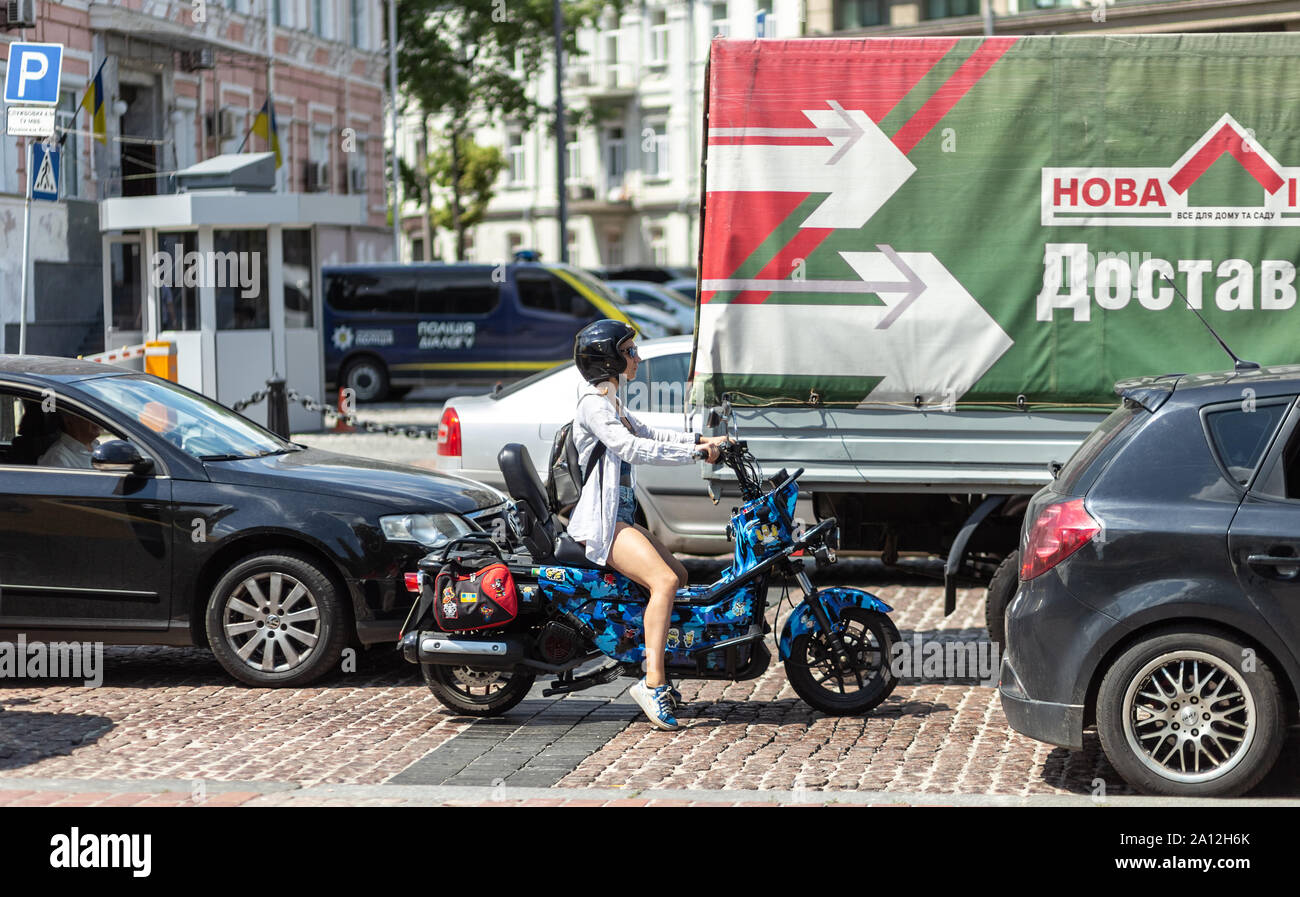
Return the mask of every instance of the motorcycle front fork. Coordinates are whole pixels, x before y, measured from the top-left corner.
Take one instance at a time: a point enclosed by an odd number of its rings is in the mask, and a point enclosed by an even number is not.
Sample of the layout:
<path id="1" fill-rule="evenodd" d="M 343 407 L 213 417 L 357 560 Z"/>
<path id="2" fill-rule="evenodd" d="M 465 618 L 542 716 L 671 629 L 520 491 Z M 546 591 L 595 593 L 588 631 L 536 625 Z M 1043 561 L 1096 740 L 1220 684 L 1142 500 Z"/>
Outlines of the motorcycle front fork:
<path id="1" fill-rule="evenodd" d="M 801 567 L 795 572 L 795 580 L 805 595 L 805 600 L 818 624 L 826 635 L 839 665 L 848 666 L 849 660 L 847 649 L 819 597 L 818 590 L 813 586 L 806 570 Z"/>

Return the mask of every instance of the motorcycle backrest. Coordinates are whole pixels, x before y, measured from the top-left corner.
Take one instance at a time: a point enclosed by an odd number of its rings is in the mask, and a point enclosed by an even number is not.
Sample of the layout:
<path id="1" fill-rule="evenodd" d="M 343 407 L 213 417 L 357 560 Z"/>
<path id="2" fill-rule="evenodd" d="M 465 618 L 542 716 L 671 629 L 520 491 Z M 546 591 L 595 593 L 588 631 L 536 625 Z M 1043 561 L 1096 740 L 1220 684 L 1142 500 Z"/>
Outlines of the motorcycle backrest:
<path id="1" fill-rule="evenodd" d="M 504 446 L 498 454 L 498 462 L 508 494 L 516 501 L 522 538 L 531 555 L 537 560 L 547 558 L 553 553 L 557 527 L 549 509 L 545 490 L 538 476 L 526 447 L 517 443 L 511 443 Z"/>

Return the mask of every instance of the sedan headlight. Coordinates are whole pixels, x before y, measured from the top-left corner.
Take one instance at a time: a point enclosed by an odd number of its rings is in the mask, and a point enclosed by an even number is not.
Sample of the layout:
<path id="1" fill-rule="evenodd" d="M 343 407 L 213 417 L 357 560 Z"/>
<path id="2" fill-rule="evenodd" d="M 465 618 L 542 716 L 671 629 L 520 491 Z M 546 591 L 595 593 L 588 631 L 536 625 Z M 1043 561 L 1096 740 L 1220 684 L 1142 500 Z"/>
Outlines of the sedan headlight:
<path id="1" fill-rule="evenodd" d="M 380 518 L 380 524 L 385 538 L 391 541 L 415 542 L 429 548 L 438 547 L 461 535 L 475 531 L 475 527 L 456 514 L 440 513 L 438 514 L 410 514 L 385 516 Z"/>

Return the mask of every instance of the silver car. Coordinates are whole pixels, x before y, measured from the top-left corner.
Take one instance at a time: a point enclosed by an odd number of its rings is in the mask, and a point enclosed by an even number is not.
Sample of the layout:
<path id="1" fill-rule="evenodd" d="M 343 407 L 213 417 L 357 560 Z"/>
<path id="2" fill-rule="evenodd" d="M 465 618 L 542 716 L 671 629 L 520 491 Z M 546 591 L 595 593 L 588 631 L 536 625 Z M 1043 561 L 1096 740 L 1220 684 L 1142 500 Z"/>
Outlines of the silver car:
<path id="1" fill-rule="evenodd" d="M 621 310 L 630 314 L 643 309 L 654 309 L 675 319 L 679 325 L 681 333 L 688 334 L 694 332 L 695 320 L 695 308 L 693 299 L 689 299 L 677 291 L 660 284 L 639 281 L 611 280 L 606 285 L 626 300 L 627 304 Z"/>
<path id="2" fill-rule="evenodd" d="M 526 446 L 543 480 L 554 435 L 561 425 L 572 419 L 581 379 L 572 363 L 566 363 L 515 383 L 489 395 L 457 397 L 447 400 L 440 423 L 437 469 L 498 486 L 505 485 L 495 458 L 506 443 L 517 442 Z M 698 465 L 666 466 L 638 465 L 636 492 L 646 526 L 672 551 L 696 554 L 722 554 L 732 550 L 725 532 L 733 499 L 712 504 Z M 636 380 L 628 384 L 627 405 L 642 421 L 653 428 L 698 430 L 700 420 L 687 421 L 685 411 L 692 338 L 672 337 L 639 343 L 641 362 Z"/>

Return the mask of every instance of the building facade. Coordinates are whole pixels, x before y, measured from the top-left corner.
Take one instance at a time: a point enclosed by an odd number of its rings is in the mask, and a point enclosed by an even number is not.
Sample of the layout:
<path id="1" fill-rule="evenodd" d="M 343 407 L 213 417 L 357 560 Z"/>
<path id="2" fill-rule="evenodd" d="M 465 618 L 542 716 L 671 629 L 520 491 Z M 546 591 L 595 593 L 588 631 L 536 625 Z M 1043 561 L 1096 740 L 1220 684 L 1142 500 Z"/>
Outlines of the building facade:
<path id="1" fill-rule="evenodd" d="M 564 98 L 569 109 L 595 109 L 600 120 L 594 125 L 568 129 L 565 150 L 569 259 L 582 266 L 647 263 L 692 267 L 696 265 L 704 73 L 708 44 L 713 37 L 797 36 L 801 31 L 799 0 L 677 0 L 628 6 L 619 19 L 608 13 L 600 28 L 581 30 L 577 41 L 583 53 L 569 60 L 564 71 Z M 560 259 L 555 145 L 549 117 L 528 130 L 503 122 L 486 123 L 474 133 L 478 143 L 501 147 L 507 162 L 484 221 L 470 231 L 466 254 L 471 261 L 509 260 L 517 249 L 537 249 L 546 261 Z M 403 214 L 409 257 L 423 258 L 418 208 L 408 203 Z M 554 71 L 549 69 L 533 79 L 534 98 L 548 107 L 554 106 Z M 417 120 L 403 124 L 400 153 L 415 159 Z M 432 257 L 454 259 L 454 234 L 437 233 Z"/>
<path id="2" fill-rule="evenodd" d="M 65 46 L 58 117 L 62 147 L 62 202 L 33 204 L 33 303 L 28 315 L 28 351 L 34 354 L 78 354 L 102 349 L 105 325 L 126 332 L 149 330 L 140 319 L 151 310 L 142 284 L 144 255 L 154 250 L 122 234 L 101 242 L 99 203 L 111 198 L 173 193 L 172 173 L 222 153 L 265 151 L 266 140 L 247 134 L 270 89 L 283 161 L 277 173 L 279 192 L 363 195 L 365 224 L 379 231 L 387 219 L 384 179 L 384 95 L 386 76 L 381 4 L 365 0 L 37 0 L 35 27 L 0 34 L 0 56 L 7 59 L 9 43 L 19 40 L 59 43 Z M 4 135 L 0 143 L 0 336 L 7 351 L 17 351 L 23 203 L 27 175 L 25 140 Z M 106 132 L 102 142 L 94 138 L 89 111 L 78 108 L 89 81 L 102 70 Z M 273 65 L 268 78 L 268 23 L 273 36 Z M 106 323 L 101 281 L 112 296 Z"/>
<path id="3" fill-rule="evenodd" d="M 712 37 L 891 36 L 1291 30 L 1300 26 L 1300 3 L 1292 0 L 933 0 L 650 0 L 579 34 L 577 43 L 586 52 L 565 65 L 565 101 L 570 107 L 600 109 L 600 124 L 571 130 L 566 141 L 569 258 L 581 266 L 651 263 L 696 266 L 704 79 L 709 43 Z M 545 259 L 559 259 L 555 145 L 549 119 L 528 130 L 497 121 L 478 129 L 475 139 L 501 148 L 508 161 L 484 221 L 468 232 L 466 258 L 477 261 L 509 259 L 518 248 L 540 249 Z M 417 208 L 407 203 L 403 221 L 407 258 L 425 258 Z M 416 119 L 409 119 L 401 128 L 400 152 L 408 159 L 416 158 Z M 454 235 L 436 233 L 431 258 L 454 259 Z M 536 100 L 553 106 L 552 71 L 534 78 Z"/>

